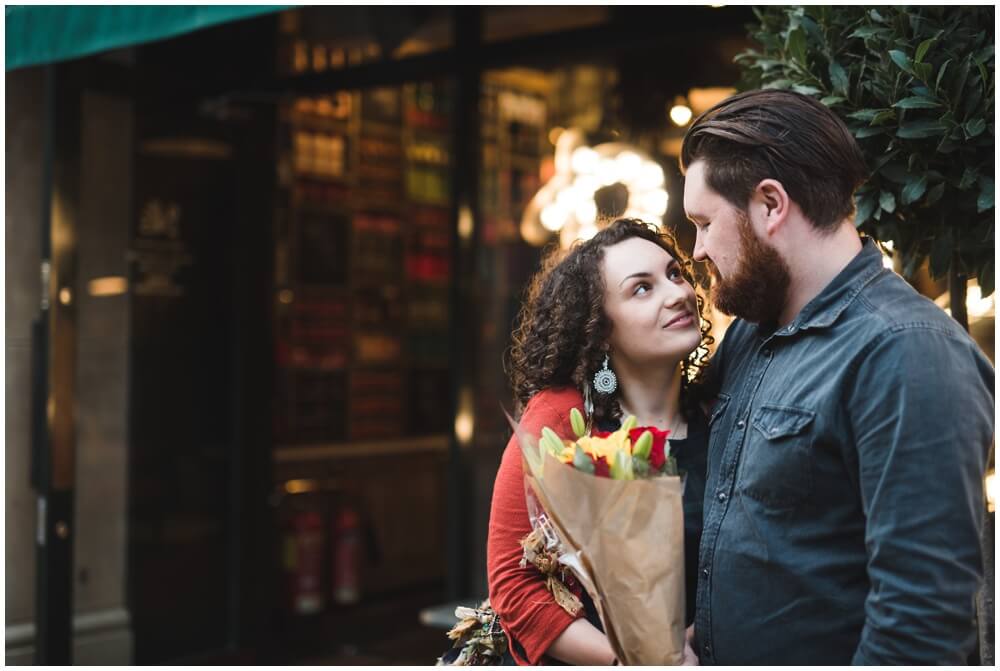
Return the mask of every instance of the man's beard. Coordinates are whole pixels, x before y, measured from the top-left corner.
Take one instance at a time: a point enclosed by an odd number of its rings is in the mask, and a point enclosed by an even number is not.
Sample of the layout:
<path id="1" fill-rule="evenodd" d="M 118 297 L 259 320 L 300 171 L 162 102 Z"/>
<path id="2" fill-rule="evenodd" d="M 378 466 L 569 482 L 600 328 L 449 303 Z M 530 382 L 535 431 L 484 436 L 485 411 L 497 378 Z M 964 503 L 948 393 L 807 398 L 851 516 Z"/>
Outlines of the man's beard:
<path id="1" fill-rule="evenodd" d="M 713 304 L 723 313 L 741 318 L 747 321 L 762 324 L 776 322 L 787 299 L 787 294 L 790 283 L 790 272 L 788 266 L 775 249 L 767 245 L 755 235 L 748 219 L 744 214 L 739 213 L 737 223 L 740 233 L 741 249 L 738 255 L 738 267 L 731 277 L 723 279 L 714 263 L 708 261 L 708 266 L 713 278 L 711 297 Z"/>

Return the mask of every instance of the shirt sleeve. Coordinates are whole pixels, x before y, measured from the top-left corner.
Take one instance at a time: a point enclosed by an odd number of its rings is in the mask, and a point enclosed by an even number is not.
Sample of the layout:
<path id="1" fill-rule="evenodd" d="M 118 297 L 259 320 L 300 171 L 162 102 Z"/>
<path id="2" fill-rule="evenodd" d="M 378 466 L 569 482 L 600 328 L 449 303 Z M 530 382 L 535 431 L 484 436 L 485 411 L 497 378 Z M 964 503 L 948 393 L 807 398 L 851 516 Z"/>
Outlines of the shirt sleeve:
<path id="1" fill-rule="evenodd" d="M 516 437 L 512 437 L 505 449 L 495 482 L 488 531 L 487 563 L 488 583 L 490 601 L 510 639 L 511 654 L 519 664 L 538 665 L 549 647 L 577 617 L 583 617 L 583 611 L 576 617 L 569 615 L 554 599 L 538 570 L 530 564 L 522 568 L 520 564 L 523 553 L 520 541 L 531 529 L 525 496 L 521 452 Z M 540 434 L 542 426 L 548 426 L 560 435 L 570 435 L 569 410 L 575 399 L 570 396 L 542 392 L 530 401 L 520 422 L 523 428 L 534 436 Z"/>
<path id="2" fill-rule="evenodd" d="M 912 327 L 891 332 L 872 345 L 869 354 L 861 358 L 853 385 L 848 385 L 846 403 L 856 447 L 862 504 L 866 518 L 867 568 L 870 586 L 865 605 L 865 624 L 852 663 L 864 665 L 904 664 L 909 665 L 964 664 L 975 643 L 974 602 L 983 574 L 980 536 L 985 510 L 983 494 L 985 463 L 994 433 L 994 370 L 973 343 L 942 330 Z"/>

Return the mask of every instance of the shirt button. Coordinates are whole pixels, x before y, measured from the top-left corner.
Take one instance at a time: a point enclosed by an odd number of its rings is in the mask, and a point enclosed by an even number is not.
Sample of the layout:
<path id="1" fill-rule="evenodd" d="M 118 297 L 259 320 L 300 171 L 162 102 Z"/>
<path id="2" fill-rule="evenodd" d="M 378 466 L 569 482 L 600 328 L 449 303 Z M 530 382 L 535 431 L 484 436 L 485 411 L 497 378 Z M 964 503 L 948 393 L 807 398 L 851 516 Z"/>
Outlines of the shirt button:
<path id="1" fill-rule="evenodd" d="M 708 568 L 707 567 L 702 569 L 702 575 L 706 578 L 708 578 L 710 574 L 710 572 Z"/>
<path id="2" fill-rule="evenodd" d="M 724 492 L 719 492 L 717 495 L 717 500 L 724 503 L 725 502 L 727 498 L 727 494 Z"/>
<path id="3" fill-rule="evenodd" d="M 746 424 L 745 420 L 739 420 L 737 424 L 737 428 L 741 429 L 745 428 Z"/>

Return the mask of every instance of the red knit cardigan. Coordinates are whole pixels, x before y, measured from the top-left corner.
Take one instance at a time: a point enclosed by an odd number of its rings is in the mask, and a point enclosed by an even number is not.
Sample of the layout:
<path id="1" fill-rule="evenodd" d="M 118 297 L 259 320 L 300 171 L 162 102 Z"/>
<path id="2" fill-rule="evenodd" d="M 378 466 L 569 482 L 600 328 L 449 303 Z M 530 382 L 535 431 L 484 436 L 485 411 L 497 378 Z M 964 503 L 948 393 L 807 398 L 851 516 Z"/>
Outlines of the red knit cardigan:
<path id="1" fill-rule="evenodd" d="M 511 437 L 504 451 L 494 486 L 488 534 L 487 561 L 489 596 L 492 607 L 499 614 L 502 626 L 512 643 L 509 647 L 513 657 L 520 665 L 538 665 L 553 642 L 582 612 L 576 617 L 570 615 L 554 601 L 540 572 L 530 564 L 523 568 L 519 565 L 524 552 L 519 541 L 531 531 L 525 496 L 521 450 L 516 437 Z M 520 425 L 532 435 L 540 435 L 542 427 L 548 426 L 561 436 L 571 436 L 570 409 L 574 407 L 583 410 L 583 398 L 576 389 L 567 388 L 542 391 L 531 398 L 520 420 Z M 579 596 L 583 593 L 576 583 L 569 586 Z"/>

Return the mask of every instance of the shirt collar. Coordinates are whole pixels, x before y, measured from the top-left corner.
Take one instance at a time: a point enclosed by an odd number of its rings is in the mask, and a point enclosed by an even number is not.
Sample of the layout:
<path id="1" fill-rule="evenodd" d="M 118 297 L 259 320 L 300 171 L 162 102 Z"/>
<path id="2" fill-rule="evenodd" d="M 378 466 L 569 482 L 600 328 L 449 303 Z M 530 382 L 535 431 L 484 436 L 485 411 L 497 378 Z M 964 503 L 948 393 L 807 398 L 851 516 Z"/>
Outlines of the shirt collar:
<path id="1" fill-rule="evenodd" d="M 861 250 L 839 274 L 814 298 L 809 302 L 789 324 L 773 333 L 782 336 L 792 335 L 801 330 L 813 328 L 827 328 L 833 324 L 867 284 L 885 270 L 882 263 L 882 253 L 871 238 L 865 237 Z"/>

